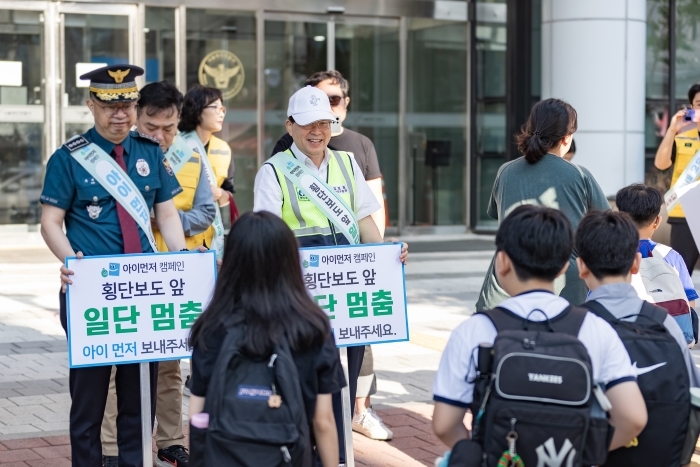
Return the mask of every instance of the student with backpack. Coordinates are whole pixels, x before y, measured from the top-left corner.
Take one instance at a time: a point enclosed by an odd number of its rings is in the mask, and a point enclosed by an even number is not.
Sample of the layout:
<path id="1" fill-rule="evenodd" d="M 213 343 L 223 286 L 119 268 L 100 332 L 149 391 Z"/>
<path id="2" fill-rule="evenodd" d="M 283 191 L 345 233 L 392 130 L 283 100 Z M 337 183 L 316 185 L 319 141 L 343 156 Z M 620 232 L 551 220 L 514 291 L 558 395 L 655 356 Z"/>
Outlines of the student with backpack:
<path id="1" fill-rule="evenodd" d="M 464 467 L 507 465 L 579 467 L 602 464 L 608 450 L 626 446 L 646 425 L 646 410 L 629 356 L 614 329 L 602 319 L 554 294 L 554 280 L 566 271 L 573 246 L 572 226 L 562 212 L 549 208 L 525 205 L 515 208 L 501 224 L 496 236 L 495 272 L 499 282 L 510 297 L 496 309 L 478 312 L 454 330 L 444 351 L 433 387 L 435 405 L 433 419 L 433 431 L 452 451 L 447 465 Z M 471 439 L 463 420 L 468 408 L 473 416 Z M 605 409 L 615 430 L 611 437 Z"/>
<path id="2" fill-rule="evenodd" d="M 639 275 L 633 278 L 633 284 L 638 290 L 640 297 L 667 309 L 669 314 L 674 318 L 682 330 L 688 347 L 692 348 L 695 343 L 691 315 L 691 311 L 698 296 L 686 265 L 680 254 L 670 247 L 651 240 L 653 234 L 660 225 L 662 218 L 660 214 L 661 207 L 664 202 L 662 193 L 655 188 L 639 184 L 633 184 L 618 191 L 616 198 L 616 205 L 619 210 L 630 215 L 639 232 L 639 242 L 638 249 L 641 254 L 642 260 Z"/>
<path id="3" fill-rule="evenodd" d="M 690 387 L 700 387 L 700 374 L 695 366 L 680 327 L 663 308 L 642 300 L 631 284 L 632 275 L 640 268 L 641 256 L 637 251 L 639 237 L 636 226 L 627 214 L 608 211 L 589 213 L 581 222 L 577 230 L 575 243 L 580 277 L 585 281 L 591 291 L 587 301 L 583 306 L 610 323 L 619 335 L 628 352 L 637 375 L 637 381 L 646 403 L 648 414 L 647 426 L 632 444 L 611 452 L 605 465 L 619 467 L 647 465 L 658 467 L 678 467 L 681 463 L 681 453 L 686 439 L 690 409 Z"/>
<path id="4" fill-rule="evenodd" d="M 265 467 L 283 466 L 308 467 L 317 465 L 314 459 L 317 455 L 323 467 L 338 467 L 338 441 L 331 396 L 346 385 L 328 318 L 308 295 L 302 280 L 297 239 L 283 221 L 273 214 L 264 212 L 247 212 L 233 225 L 226 241 L 224 259 L 211 302 L 193 327 L 190 340 L 193 349 L 190 409 L 191 429 L 191 449 L 190 466 Z"/>

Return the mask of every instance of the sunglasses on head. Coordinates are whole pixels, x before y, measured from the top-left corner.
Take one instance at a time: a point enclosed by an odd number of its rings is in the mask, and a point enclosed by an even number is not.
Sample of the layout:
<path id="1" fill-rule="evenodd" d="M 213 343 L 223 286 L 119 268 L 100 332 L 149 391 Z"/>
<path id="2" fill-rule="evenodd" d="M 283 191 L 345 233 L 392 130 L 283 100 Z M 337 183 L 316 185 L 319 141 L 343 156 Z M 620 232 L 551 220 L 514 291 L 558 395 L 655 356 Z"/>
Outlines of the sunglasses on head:
<path id="1" fill-rule="evenodd" d="M 329 101 L 331 106 L 338 106 L 341 102 L 343 100 L 343 96 L 329 96 Z"/>

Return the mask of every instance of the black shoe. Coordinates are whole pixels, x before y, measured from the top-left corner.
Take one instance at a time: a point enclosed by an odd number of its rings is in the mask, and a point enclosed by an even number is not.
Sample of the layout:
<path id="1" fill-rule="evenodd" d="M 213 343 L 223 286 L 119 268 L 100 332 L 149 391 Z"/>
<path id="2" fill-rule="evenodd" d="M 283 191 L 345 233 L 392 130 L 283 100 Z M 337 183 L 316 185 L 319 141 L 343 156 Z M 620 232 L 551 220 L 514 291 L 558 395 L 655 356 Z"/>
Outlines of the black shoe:
<path id="1" fill-rule="evenodd" d="M 158 467 L 188 467 L 189 461 L 189 455 L 187 449 L 181 445 L 174 445 L 158 451 L 155 465 Z"/>
<path id="2" fill-rule="evenodd" d="M 103 467 L 119 467 L 118 461 L 118 457 L 116 456 L 103 456 Z"/>

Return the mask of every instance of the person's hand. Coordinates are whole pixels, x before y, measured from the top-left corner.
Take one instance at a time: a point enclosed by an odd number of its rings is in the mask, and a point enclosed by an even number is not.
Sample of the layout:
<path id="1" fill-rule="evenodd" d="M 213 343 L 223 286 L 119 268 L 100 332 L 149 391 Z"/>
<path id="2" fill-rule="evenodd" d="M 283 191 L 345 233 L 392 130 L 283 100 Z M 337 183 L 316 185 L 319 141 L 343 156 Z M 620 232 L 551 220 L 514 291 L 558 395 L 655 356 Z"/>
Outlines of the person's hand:
<path id="1" fill-rule="evenodd" d="M 201 245 L 190 250 L 190 251 L 194 251 L 205 252 L 210 251 L 205 247 Z M 220 271 L 222 264 L 222 260 L 219 258 L 217 258 L 217 272 L 221 272 Z"/>
<path id="2" fill-rule="evenodd" d="M 399 257 L 402 263 L 407 264 L 408 252 L 408 244 L 399 240 L 395 238 L 390 238 L 389 241 L 393 243 L 401 243 L 402 245 L 401 253 Z"/>
<path id="3" fill-rule="evenodd" d="M 62 285 L 61 290 L 64 293 L 66 293 L 67 285 L 72 285 L 73 283 L 69 276 L 74 275 L 74 271 L 70 270 L 63 264 L 60 269 L 60 277 Z M 81 259 L 84 257 L 83 253 L 80 251 L 76 253 L 77 259 Z"/>
<path id="4" fill-rule="evenodd" d="M 218 201 L 221 199 L 225 192 L 222 188 L 211 185 L 211 188 L 213 196 L 216 201 Z"/>
<path id="5" fill-rule="evenodd" d="M 672 118 L 669 127 L 669 132 L 672 132 L 674 135 L 678 133 L 687 122 L 684 121 L 684 117 L 685 115 L 686 109 L 680 109 Z"/>

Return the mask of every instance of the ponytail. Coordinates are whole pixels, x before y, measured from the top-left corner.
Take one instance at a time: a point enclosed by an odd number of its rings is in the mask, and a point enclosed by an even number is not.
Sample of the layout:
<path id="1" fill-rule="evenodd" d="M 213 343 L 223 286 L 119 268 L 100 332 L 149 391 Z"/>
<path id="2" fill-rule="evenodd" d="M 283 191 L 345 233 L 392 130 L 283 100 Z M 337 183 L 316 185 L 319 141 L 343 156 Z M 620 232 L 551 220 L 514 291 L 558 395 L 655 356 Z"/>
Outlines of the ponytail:
<path id="1" fill-rule="evenodd" d="M 577 127 L 577 113 L 571 105 L 559 99 L 546 99 L 535 104 L 526 123 L 516 137 L 516 141 L 518 149 L 529 163 L 534 164 L 543 158 L 545 154 L 559 145 L 562 139 L 576 131 Z"/>

